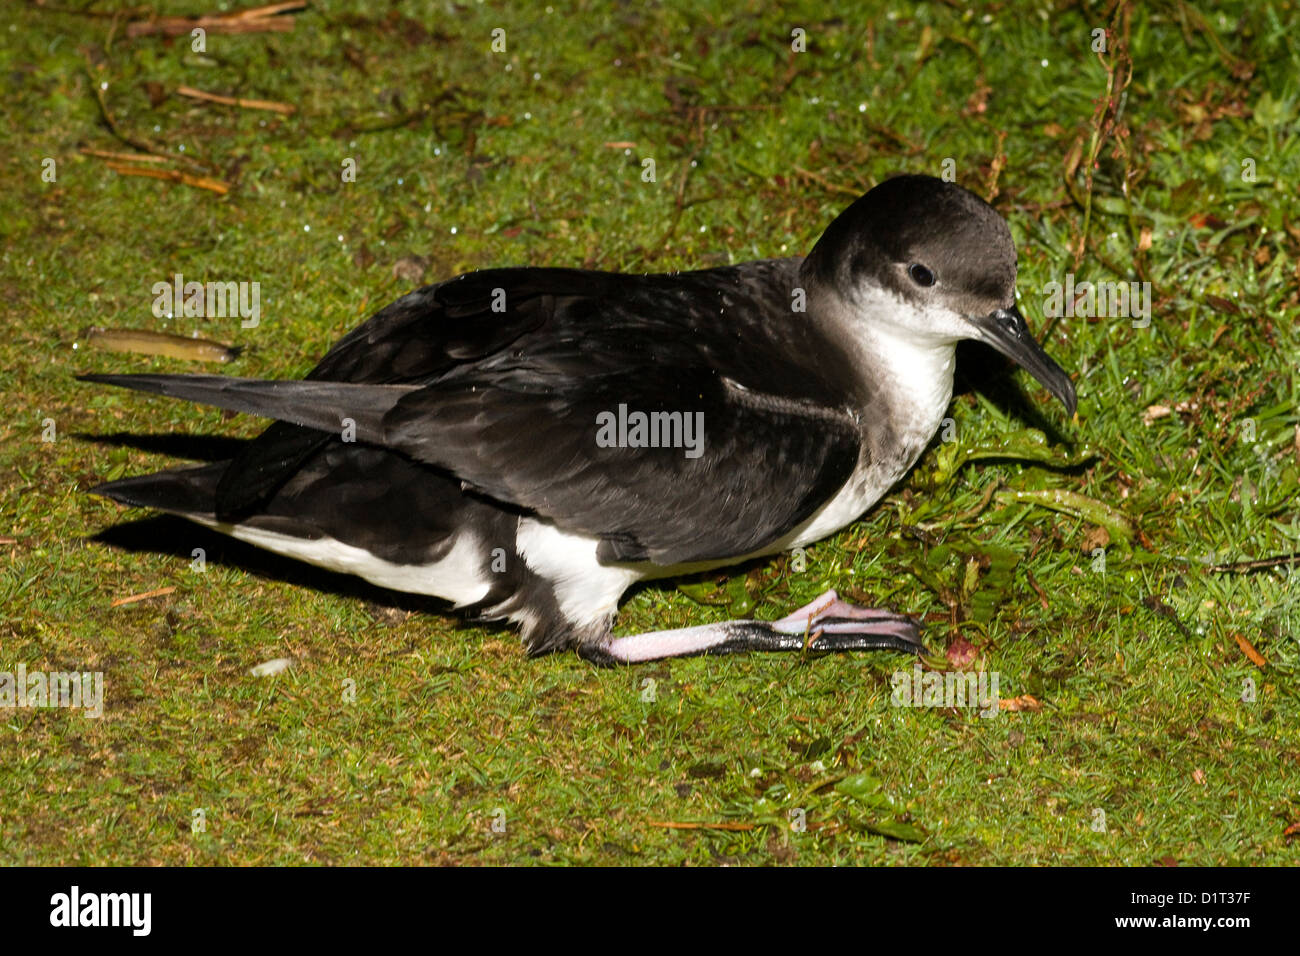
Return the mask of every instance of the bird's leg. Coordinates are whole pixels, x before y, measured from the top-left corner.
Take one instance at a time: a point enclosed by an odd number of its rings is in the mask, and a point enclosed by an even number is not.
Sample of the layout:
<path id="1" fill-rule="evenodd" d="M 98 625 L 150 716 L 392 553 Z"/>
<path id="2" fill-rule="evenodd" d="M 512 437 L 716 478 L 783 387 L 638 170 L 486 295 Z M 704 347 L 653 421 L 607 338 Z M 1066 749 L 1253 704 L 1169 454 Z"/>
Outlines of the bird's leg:
<path id="1" fill-rule="evenodd" d="M 883 610 L 859 607 L 840 600 L 835 591 L 829 590 L 808 605 L 776 621 L 740 620 L 613 638 L 605 644 L 579 648 L 579 653 L 591 660 L 607 664 L 630 663 L 682 656 L 725 654 L 753 651 L 795 651 L 830 652 L 887 649 L 918 653 L 924 650 L 916 623 L 908 617 Z"/>

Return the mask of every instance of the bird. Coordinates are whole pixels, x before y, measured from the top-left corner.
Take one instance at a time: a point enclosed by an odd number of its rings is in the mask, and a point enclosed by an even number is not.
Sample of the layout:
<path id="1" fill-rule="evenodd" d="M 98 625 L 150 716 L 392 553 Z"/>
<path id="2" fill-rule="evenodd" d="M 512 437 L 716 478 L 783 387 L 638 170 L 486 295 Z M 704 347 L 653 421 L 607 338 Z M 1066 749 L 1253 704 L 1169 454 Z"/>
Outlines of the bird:
<path id="1" fill-rule="evenodd" d="M 925 651 L 918 622 L 903 613 L 854 605 L 832 590 L 776 620 L 734 620 L 628 635 L 613 631 L 621 599 L 639 581 L 700 573 L 809 545 L 855 522 L 906 476 L 937 432 L 951 400 L 957 341 L 982 341 L 1027 371 L 1074 416 L 1077 399 L 1070 377 L 1037 343 L 1016 304 L 1017 256 L 1009 225 L 989 203 L 953 181 L 907 173 L 881 181 L 836 216 L 806 256 L 770 258 L 696 271 L 630 274 L 563 268 L 511 267 L 471 272 L 409 292 L 345 335 L 302 380 L 267 380 L 220 375 L 83 374 L 82 381 L 120 386 L 273 420 L 229 460 L 111 481 L 90 490 L 124 505 L 172 513 L 261 548 L 396 590 L 440 597 L 470 621 L 517 625 L 529 656 L 570 649 L 599 665 L 744 652 Z"/>

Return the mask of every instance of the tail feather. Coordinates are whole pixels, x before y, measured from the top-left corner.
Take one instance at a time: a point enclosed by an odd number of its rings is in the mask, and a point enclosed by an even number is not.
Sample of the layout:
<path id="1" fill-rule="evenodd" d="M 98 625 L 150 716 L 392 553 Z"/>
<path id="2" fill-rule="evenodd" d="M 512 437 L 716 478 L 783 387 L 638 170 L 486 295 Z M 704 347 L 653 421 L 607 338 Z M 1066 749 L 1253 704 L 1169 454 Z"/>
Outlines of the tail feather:
<path id="1" fill-rule="evenodd" d="M 171 470 L 107 482 L 90 489 L 91 494 L 106 497 L 128 506 L 153 509 L 179 515 L 201 517 L 210 519 L 214 517 L 217 485 L 229 462 L 220 462 L 204 466 Z"/>
<path id="2" fill-rule="evenodd" d="M 356 424 L 356 440 L 382 442 L 382 418 L 406 394 L 418 390 L 420 386 L 358 384 L 308 380 L 279 381 L 213 375 L 83 374 L 79 380 L 106 384 L 188 400 L 225 409 L 267 417 L 327 432 L 338 433 L 347 419 Z"/>

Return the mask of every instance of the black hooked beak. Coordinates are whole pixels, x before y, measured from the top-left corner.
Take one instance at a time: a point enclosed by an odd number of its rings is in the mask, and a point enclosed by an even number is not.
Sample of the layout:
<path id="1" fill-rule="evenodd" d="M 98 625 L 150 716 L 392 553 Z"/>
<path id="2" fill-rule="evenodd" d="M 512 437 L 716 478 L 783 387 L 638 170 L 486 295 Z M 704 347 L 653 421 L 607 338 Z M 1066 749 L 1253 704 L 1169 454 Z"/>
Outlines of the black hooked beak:
<path id="1" fill-rule="evenodd" d="M 971 320 L 982 333 L 981 340 L 988 344 L 1026 370 L 1063 404 L 1069 417 L 1073 417 L 1077 404 L 1076 391 L 1068 375 L 1042 348 L 1030 333 L 1023 317 L 1014 304 L 1008 308 L 999 309 L 985 316 L 976 317 Z"/>

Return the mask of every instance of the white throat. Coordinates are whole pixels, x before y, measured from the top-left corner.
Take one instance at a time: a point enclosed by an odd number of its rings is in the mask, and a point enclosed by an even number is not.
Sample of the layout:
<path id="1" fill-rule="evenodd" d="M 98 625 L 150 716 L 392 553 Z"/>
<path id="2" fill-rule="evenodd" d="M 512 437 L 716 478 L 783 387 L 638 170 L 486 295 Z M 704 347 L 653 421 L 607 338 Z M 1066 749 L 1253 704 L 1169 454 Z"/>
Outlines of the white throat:
<path id="1" fill-rule="evenodd" d="M 843 346 L 853 354 L 854 364 L 864 376 L 864 392 L 872 402 L 889 403 L 888 413 L 884 407 L 861 409 L 864 419 L 887 413 L 898 437 L 922 435 L 922 448 L 936 432 L 951 400 L 956 342 L 962 337 L 964 320 L 945 310 L 919 308 L 883 289 L 872 289 L 855 308 L 844 305 L 829 317 Z"/>
<path id="2" fill-rule="evenodd" d="M 954 322 L 952 315 L 930 315 L 880 290 L 872 304 L 872 315 L 861 315 L 846 308 L 827 317 L 835 326 L 828 330 L 851 355 L 854 366 L 860 370 L 865 405 L 857 410 L 868 442 L 853 474 L 832 500 L 770 550 L 811 543 L 848 525 L 871 507 L 909 471 L 937 431 L 951 399 L 957 336 L 915 334 L 909 328 L 935 329 Z"/>
<path id="3" fill-rule="evenodd" d="M 873 380 L 887 390 L 895 429 L 901 433 L 924 434 L 923 442 L 928 442 L 938 428 L 951 400 L 952 393 L 956 342 L 925 338 L 911 334 L 905 329 L 884 325 L 866 328 L 859 333 L 864 352 L 874 364 L 871 373 Z"/>

